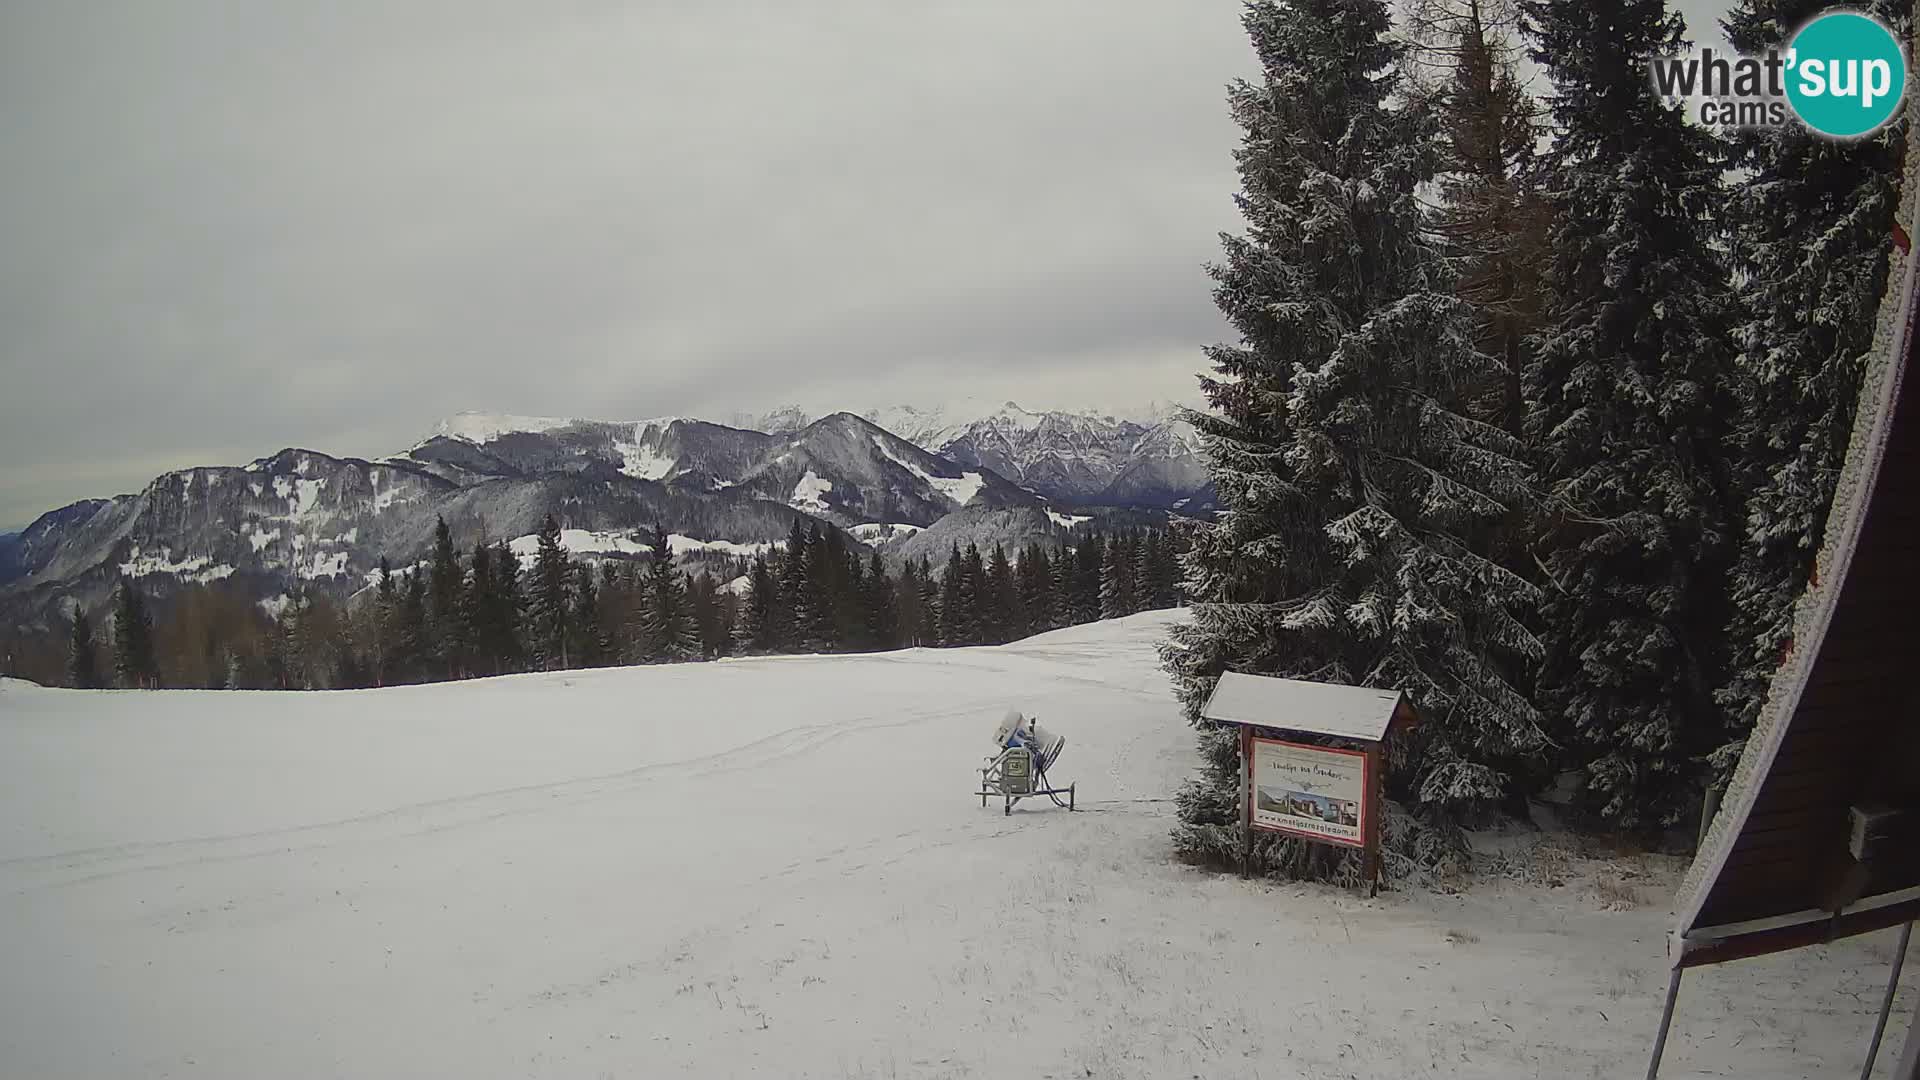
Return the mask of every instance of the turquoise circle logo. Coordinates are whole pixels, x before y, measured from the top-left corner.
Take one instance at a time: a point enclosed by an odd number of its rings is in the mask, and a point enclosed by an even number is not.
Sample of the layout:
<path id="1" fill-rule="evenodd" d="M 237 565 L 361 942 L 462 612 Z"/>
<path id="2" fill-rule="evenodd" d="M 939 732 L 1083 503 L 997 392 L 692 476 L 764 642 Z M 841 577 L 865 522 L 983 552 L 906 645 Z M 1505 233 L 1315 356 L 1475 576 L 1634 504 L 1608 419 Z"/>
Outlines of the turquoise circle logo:
<path id="1" fill-rule="evenodd" d="M 1794 112 L 1815 132 L 1835 138 L 1853 138 L 1873 133 L 1891 119 L 1903 100 L 1908 66 L 1899 41 L 1890 29 L 1873 17 L 1850 11 L 1835 11 L 1820 15 L 1805 23 L 1789 44 L 1789 76 L 1785 94 Z"/>

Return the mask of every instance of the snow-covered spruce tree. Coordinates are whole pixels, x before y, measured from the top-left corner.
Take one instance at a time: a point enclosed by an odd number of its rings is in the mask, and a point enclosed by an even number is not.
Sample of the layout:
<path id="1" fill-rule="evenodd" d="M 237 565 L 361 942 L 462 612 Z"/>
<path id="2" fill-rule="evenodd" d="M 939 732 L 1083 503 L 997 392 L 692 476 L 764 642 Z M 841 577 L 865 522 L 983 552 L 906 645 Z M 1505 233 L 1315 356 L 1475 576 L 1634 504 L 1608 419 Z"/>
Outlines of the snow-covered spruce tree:
<path id="1" fill-rule="evenodd" d="M 1535 696 L 1583 771 L 1583 805 L 1608 826 L 1644 832 L 1681 820 L 1698 787 L 1700 761 L 1724 728 L 1712 696 L 1723 664 L 1730 499 L 1723 448 L 1732 410 L 1731 293 L 1726 270 L 1710 246 L 1709 227 L 1723 212 L 1719 161 L 1706 134 L 1686 122 L 1681 108 L 1656 99 L 1648 73 L 1648 57 L 1680 52 L 1684 24 L 1658 0 L 1541 0 L 1524 4 L 1536 46 L 1533 55 L 1552 75 L 1555 134 L 1546 165 L 1547 196 L 1554 212 L 1548 247 L 1545 313 L 1525 378 L 1527 429 L 1551 502 L 1541 541 L 1550 580 L 1543 612 L 1546 647 Z"/>
<path id="2" fill-rule="evenodd" d="M 1137 538 L 1133 549 L 1131 574 L 1135 592 L 1135 610 L 1152 610 L 1163 606 L 1157 602 L 1155 584 L 1155 564 L 1159 556 L 1158 531 L 1148 530 Z"/>
<path id="3" fill-rule="evenodd" d="M 1102 557 L 1100 580 L 1100 619 L 1112 619 L 1131 614 L 1134 609 L 1134 600 L 1132 584 L 1132 569 L 1126 547 L 1120 534 L 1115 534 L 1108 538 Z"/>
<path id="4" fill-rule="evenodd" d="M 528 590 L 528 643 L 535 665 L 542 670 L 559 670 L 569 667 L 568 616 L 571 566 L 561 540 L 560 528 L 552 514 L 547 514 L 537 535 L 537 547 Z"/>
<path id="5" fill-rule="evenodd" d="M 1216 300 L 1242 341 L 1207 350 L 1217 376 L 1200 380 L 1213 412 L 1187 414 L 1200 432 L 1223 514 L 1197 533 L 1183 562 L 1193 615 L 1162 651 L 1189 719 L 1200 727 L 1206 774 L 1182 793 L 1176 846 L 1190 860 L 1219 863 L 1239 858 L 1238 739 L 1199 720 L 1198 712 L 1223 670 L 1405 689 L 1422 712 L 1421 736 L 1389 762 L 1388 794 L 1434 812 L 1469 810 L 1506 796 L 1513 762 L 1539 754 L 1546 742 L 1534 706 L 1499 675 L 1509 660 L 1537 654 L 1538 642 L 1514 614 L 1537 600 L 1532 586 L 1472 550 L 1460 537 L 1529 496 L 1518 446 L 1506 432 L 1456 412 L 1457 400 L 1494 363 L 1471 342 L 1472 324 L 1438 255 L 1427 246 L 1416 188 L 1432 176 L 1437 157 L 1430 124 L 1420 111 L 1397 107 L 1387 7 L 1376 0 L 1293 0 L 1250 4 L 1243 18 L 1264 72 L 1259 83 L 1234 83 L 1228 98 L 1245 135 L 1238 159 L 1247 236 L 1224 236 L 1225 260 L 1213 267 Z M 1299 845 L 1262 835 L 1255 858 L 1268 872 L 1334 873 L 1332 865 L 1306 869 Z"/>
<path id="6" fill-rule="evenodd" d="M 1428 229 L 1454 270 L 1454 292 L 1472 309 L 1475 345 L 1496 361 L 1464 394 L 1458 407 L 1466 416 L 1495 425 L 1525 441 L 1524 375 L 1541 317 L 1548 208 L 1538 186 L 1542 106 L 1526 89 L 1518 70 L 1521 59 L 1520 15 L 1511 0 L 1410 0 L 1406 14 L 1412 40 L 1407 63 L 1415 86 L 1410 95 L 1432 112 L 1439 131 L 1442 166 Z M 1508 514 L 1483 519 L 1468 537 L 1474 549 L 1517 575 L 1540 581 L 1529 543 L 1538 530 L 1539 501 L 1531 499 Z M 1532 700 L 1534 696 L 1532 659 L 1520 658 L 1503 669 L 1504 678 Z M 1543 756 L 1533 778 L 1521 778 L 1520 789 L 1545 781 L 1559 764 Z"/>
<path id="7" fill-rule="evenodd" d="M 1718 696 L 1730 726 L 1713 758 L 1722 782 L 1736 762 L 1791 635 L 1793 610 L 1811 575 L 1855 416 L 1859 384 L 1884 286 L 1906 125 L 1903 109 L 1887 127 L 1865 139 L 1841 143 L 1817 137 L 1797 125 L 1744 132 L 1735 142 L 1736 163 L 1752 172 L 1734 191 L 1728 216 L 1734 225 L 1733 253 L 1743 279 L 1738 343 L 1743 399 L 1733 439 L 1746 503 L 1731 585 L 1733 607 L 1731 675 Z M 1730 11 L 1725 27 L 1736 49 L 1752 54 L 1783 43 L 1806 20 L 1831 5 L 1817 0 L 1745 0 Z M 1877 0 L 1854 7 L 1884 20 L 1904 40 L 1908 33 L 1912 5 Z"/>

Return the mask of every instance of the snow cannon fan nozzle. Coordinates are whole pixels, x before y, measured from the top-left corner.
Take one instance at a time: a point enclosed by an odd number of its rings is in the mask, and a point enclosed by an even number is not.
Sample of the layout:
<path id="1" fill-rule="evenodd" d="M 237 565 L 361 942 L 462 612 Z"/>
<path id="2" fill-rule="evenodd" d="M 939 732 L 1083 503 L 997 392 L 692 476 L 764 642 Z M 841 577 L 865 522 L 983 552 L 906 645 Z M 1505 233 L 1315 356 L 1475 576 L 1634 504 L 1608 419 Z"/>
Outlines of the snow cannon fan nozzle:
<path id="1" fill-rule="evenodd" d="M 1043 773 L 1056 762 L 1064 747 L 1065 739 L 1041 726 L 1037 720 L 1025 717 L 1019 709 L 1009 709 L 995 729 L 995 746 L 1002 751 L 1017 746 L 1024 746 L 1032 752 L 1036 771 Z"/>

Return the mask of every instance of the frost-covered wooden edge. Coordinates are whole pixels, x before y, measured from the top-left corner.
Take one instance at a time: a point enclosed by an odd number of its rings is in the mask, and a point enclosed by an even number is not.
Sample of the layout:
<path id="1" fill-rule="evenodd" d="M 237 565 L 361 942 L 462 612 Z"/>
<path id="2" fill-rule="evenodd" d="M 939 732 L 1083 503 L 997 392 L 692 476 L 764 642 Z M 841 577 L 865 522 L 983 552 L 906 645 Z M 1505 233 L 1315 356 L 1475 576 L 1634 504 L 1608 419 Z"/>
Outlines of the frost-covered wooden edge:
<path id="1" fill-rule="evenodd" d="M 1917 264 L 1912 254 L 1891 248 L 1887 289 L 1879 304 L 1874 340 L 1862 377 L 1861 400 L 1831 508 L 1822 548 L 1817 557 L 1815 581 L 1796 605 L 1790 655 L 1774 676 L 1765 702 L 1716 815 L 1680 887 L 1668 957 L 1678 964 L 1686 937 L 1695 932 L 1703 908 L 1753 810 L 1757 798 L 1785 740 L 1832 620 L 1878 478 L 1904 373 L 1904 357 L 1912 327 Z M 1920 111 L 1913 93 L 1907 99 L 1907 142 L 1896 221 L 1911 231 L 1920 217 Z"/>

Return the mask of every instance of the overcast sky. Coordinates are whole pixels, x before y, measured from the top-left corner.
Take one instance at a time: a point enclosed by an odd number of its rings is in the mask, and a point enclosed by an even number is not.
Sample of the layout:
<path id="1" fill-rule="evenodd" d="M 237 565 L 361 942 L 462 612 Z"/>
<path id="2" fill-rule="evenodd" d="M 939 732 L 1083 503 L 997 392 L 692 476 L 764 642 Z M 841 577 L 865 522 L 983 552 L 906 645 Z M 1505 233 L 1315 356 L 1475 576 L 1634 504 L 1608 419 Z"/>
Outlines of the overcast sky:
<path id="1" fill-rule="evenodd" d="M 1192 395 L 1201 344 L 1226 337 L 1201 268 L 1237 221 L 1224 83 L 1254 70 L 1232 0 L 1008 0 L 763 3 L 435 0 L 312 3 L 18 0 L 0 8 L 0 529 L 81 497 L 136 491 L 166 468 L 244 462 L 290 445 L 371 458 L 406 447 L 442 416 L 465 409 L 617 419 L 684 413 L 719 418 L 794 402 L 815 411 L 981 395 L 1041 407 L 1116 407 Z"/>

